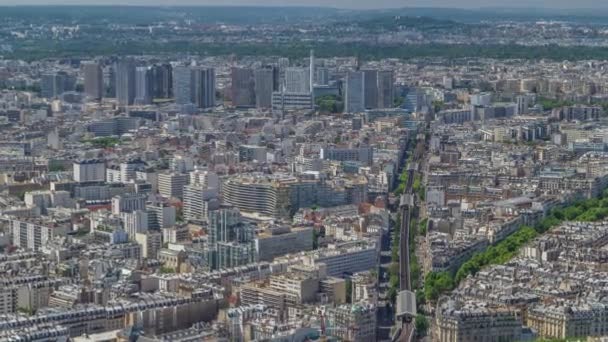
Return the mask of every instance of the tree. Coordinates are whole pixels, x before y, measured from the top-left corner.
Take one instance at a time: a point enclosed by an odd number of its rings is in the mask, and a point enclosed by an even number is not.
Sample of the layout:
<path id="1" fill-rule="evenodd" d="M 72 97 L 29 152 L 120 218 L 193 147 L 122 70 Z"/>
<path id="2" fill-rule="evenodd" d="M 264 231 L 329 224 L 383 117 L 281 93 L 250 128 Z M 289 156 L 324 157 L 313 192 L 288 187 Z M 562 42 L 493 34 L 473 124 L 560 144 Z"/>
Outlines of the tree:
<path id="1" fill-rule="evenodd" d="M 430 301 L 434 301 L 439 298 L 440 295 L 447 291 L 453 289 L 454 285 L 454 281 L 451 275 L 447 272 L 443 272 L 439 273 L 435 272 L 430 272 L 426 277 L 424 286 L 425 296 L 426 300 Z"/>
<path id="2" fill-rule="evenodd" d="M 426 316 L 419 314 L 417 314 L 415 318 L 415 329 L 418 336 L 426 336 L 429 326 L 430 325 L 428 320 Z"/>
<path id="3" fill-rule="evenodd" d="M 162 266 L 159 270 L 160 273 L 163 274 L 168 274 L 175 273 L 175 269 L 168 267 Z"/>
<path id="4" fill-rule="evenodd" d="M 58 172 L 65 171 L 65 166 L 61 164 L 51 164 L 53 165 L 49 165 L 48 168 L 49 172 Z"/>
<path id="5" fill-rule="evenodd" d="M 394 106 L 398 108 L 403 106 L 403 105 L 405 102 L 405 98 L 402 96 L 396 96 L 394 100 Z"/>
<path id="6" fill-rule="evenodd" d="M 425 219 L 421 220 L 419 224 L 419 235 L 424 236 L 426 236 L 427 232 L 428 221 L 425 217 Z"/>
<path id="7" fill-rule="evenodd" d="M 320 112 L 329 113 L 339 113 L 343 111 L 343 103 L 341 97 L 334 95 L 326 95 L 315 98 L 315 103 L 318 108 Z"/>

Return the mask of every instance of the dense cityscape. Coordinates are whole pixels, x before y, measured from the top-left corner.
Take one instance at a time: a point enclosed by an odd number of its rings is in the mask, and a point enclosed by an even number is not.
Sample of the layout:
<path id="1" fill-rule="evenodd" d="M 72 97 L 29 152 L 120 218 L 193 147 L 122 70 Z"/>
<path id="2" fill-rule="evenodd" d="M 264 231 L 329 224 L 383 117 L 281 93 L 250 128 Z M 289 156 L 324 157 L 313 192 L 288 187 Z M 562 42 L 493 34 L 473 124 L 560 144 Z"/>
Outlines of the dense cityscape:
<path id="1" fill-rule="evenodd" d="M 324 8 L 122 7 L 16 7 L 0 8 L 0 341 L 357 341 L 505 341 L 608 341 L 608 128 L 608 14 L 582 12 L 577 14 L 509 12 L 413 9 L 361 11 Z"/>

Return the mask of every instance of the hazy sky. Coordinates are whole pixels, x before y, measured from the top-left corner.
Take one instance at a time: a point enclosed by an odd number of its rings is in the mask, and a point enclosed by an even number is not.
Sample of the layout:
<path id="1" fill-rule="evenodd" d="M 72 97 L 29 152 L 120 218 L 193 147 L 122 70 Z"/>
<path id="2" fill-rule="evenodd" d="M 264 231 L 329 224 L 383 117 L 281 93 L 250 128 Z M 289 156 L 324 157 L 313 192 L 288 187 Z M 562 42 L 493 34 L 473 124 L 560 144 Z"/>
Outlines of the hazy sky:
<path id="1" fill-rule="evenodd" d="M 0 5 L 14 5 L 19 4 L 23 5 L 36 4 L 101 4 L 156 5 L 268 5 L 283 6 L 287 5 L 310 6 L 329 6 L 343 8 L 383 8 L 415 6 L 420 7 L 463 7 L 467 8 L 490 7 L 538 7 L 567 9 L 572 8 L 583 8 L 587 9 L 600 8 L 604 9 L 608 8 L 608 3 L 604 0 L 513 0 L 506 1 L 502 0 L 164 0 L 58 0 L 0 0 Z"/>

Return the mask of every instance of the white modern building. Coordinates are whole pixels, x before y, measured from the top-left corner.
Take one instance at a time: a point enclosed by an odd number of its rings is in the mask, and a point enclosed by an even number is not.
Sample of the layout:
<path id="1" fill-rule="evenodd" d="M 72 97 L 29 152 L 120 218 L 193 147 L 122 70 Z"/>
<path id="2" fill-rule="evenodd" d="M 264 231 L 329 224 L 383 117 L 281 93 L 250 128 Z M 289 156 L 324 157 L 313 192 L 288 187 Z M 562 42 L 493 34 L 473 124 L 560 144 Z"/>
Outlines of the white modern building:
<path id="1" fill-rule="evenodd" d="M 105 181 L 106 173 L 106 169 L 104 160 L 92 159 L 77 161 L 73 163 L 73 177 L 76 182 L 100 182 Z"/>

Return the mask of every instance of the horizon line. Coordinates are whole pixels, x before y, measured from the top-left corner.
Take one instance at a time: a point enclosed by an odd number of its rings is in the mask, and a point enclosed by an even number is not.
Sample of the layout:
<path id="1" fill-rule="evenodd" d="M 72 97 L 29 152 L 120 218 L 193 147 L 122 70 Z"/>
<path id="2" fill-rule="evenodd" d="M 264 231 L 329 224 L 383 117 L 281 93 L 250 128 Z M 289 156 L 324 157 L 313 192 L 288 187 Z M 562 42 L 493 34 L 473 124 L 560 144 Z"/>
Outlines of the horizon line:
<path id="1" fill-rule="evenodd" d="M 318 4 L 313 5 L 301 4 L 283 4 L 279 5 L 271 4 L 225 4 L 221 5 L 205 4 L 155 4 L 111 3 L 106 4 L 92 3 L 75 4 L 71 3 L 39 4 L 34 3 L 30 4 L 0 4 L 0 8 L 39 7 L 129 7 L 152 8 L 233 8 L 237 7 L 246 8 L 289 8 L 328 9 L 358 11 L 381 11 L 411 9 L 431 9 L 456 10 L 476 12 L 483 11 L 526 10 L 553 11 L 604 11 L 608 10 L 608 6 L 597 8 L 584 7 L 576 8 L 561 7 L 555 8 L 550 8 L 534 6 L 515 6 L 511 7 L 497 6 L 473 7 L 429 6 L 418 6 L 414 5 L 394 7 L 348 7 L 326 6 Z"/>

